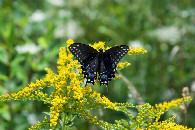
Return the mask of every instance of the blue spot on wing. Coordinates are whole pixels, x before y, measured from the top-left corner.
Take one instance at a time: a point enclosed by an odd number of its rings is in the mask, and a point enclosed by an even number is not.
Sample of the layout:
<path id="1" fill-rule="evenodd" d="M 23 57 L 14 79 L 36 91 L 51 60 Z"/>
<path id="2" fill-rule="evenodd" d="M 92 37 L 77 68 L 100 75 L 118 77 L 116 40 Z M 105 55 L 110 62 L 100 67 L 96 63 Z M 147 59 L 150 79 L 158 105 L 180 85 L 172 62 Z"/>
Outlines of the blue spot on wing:
<path id="1" fill-rule="evenodd" d="M 83 67 L 82 65 L 82 68 L 83 72 L 81 73 L 83 73 L 85 78 L 86 78 L 86 85 L 85 85 L 86 87 L 87 83 L 92 83 L 94 86 L 94 83 L 96 79 L 97 75 L 96 72 L 92 72 L 90 71 L 90 67 L 89 66 Z"/>

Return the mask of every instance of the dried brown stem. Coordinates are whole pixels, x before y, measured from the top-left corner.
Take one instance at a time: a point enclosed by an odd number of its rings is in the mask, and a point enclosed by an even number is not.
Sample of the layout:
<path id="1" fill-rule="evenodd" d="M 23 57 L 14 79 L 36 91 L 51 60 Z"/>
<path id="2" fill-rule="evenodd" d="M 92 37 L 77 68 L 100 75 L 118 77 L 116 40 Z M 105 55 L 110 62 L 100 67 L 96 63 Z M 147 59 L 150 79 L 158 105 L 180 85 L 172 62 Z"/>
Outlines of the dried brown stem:
<path id="1" fill-rule="evenodd" d="M 137 91 L 136 89 L 128 79 L 123 75 L 119 72 L 120 76 L 124 81 L 127 85 L 129 90 L 132 92 L 133 98 L 134 96 L 137 100 L 139 105 L 141 105 L 145 103 L 143 99 Z"/>

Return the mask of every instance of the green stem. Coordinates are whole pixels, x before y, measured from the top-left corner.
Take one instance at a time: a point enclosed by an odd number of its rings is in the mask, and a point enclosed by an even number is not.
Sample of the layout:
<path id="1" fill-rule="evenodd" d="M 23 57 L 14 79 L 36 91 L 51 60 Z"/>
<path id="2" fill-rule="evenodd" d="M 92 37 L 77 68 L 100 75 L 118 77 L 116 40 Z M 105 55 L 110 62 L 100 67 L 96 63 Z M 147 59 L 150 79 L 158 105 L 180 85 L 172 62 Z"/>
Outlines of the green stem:
<path id="1" fill-rule="evenodd" d="M 62 130 L 68 130 L 67 126 L 66 125 L 67 121 L 66 123 L 66 113 L 63 113 L 64 118 L 63 121 L 63 126 Z"/>

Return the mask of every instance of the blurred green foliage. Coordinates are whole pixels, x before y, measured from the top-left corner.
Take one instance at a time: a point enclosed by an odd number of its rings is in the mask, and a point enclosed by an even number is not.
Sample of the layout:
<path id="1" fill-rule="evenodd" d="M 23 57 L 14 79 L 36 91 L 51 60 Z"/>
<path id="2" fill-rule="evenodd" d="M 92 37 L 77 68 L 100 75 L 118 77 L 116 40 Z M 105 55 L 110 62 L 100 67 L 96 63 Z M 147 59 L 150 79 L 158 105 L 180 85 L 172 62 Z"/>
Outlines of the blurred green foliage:
<path id="1" fill-rule="evenodd" d="M 45 73 L 44 68 L 49 67 L 56 71 L 56 62 L 58 58 L 58 54 L 60 46 L 65 46 L 65 41 L 71 37 L 74 41 L 88 44 L 93 41 L 105 41 L 110 46 L 125 44 L 131 46 L 142 46 L 149 51 L 144 55 L 127 57 L 123 59 L 131 62 L 131 66 L 121 71 L 131 82 L 142 96 L 145 101 L 154 104 L 163 101 L 181 97 L 182 88 L 187 86 L 191 89 L 190 93 L 193 99 L 195 90 L 195 52 L 195 2 L 192 0 L 183 1 L 173 0 L 117 0 L 113 1 L 93 0 L 58 0 L 54 1 L 50 0 L 45 1 L 31 0 L 21 1 L 23 0 L 0 0 L 0 94 L 16 92 L 31 82 L 43 77 Z M 0 102 L 0 129 L 12 129 L 17 130 L 25 129 L 34 123 L 43 118 L 38 115 L 48 109 L 45 105 L 37 102 L 5 102 L 7 103 Z M 136 99 L 131 96 L 131 90 L 128 90 L 127 86 L 122 79 L 110 82 L 109 93 L 106 93 L 106 87 L 92 87 L 96 90 L 109 97 L 110 101 L 123 102 L 131 102 L 136 104 Z M 179 110 L 171 112 L 166 115 L 176 114 L 178 118 L 177 123 L 191 127 L 195 127 L 195 101 L 192 100 L 191 104 L 186 115 Z M 125 116 L 114 112 L 107 110 L 102 117 L 112 123 L 116 119 L 120 119 Z M 78 120 L 77 124 L 83 126 L 83 128 L 92 127 L 82 121 Z M 110 38 L 112 40 L 107 42 Z"/>

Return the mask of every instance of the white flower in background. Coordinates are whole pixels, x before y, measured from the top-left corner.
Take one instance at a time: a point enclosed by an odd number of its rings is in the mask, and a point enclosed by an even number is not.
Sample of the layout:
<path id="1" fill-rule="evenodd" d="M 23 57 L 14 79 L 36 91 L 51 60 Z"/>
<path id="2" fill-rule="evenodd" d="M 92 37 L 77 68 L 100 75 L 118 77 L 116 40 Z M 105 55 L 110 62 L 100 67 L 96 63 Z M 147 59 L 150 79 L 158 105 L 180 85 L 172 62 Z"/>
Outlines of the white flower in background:
<path id="1" fill-rule="evenodd" d="M 81 9 L 81 13 L 85 14 L 86 15 L 92 20 L 98 19 L 99 17 L 97 16 L 101 14 L 97 14 L 99 13 L 95 10 L 93 10 L 86 8 L 82 10 Z"/>
<path id="2" fill-rule="evenodd" d="M 27 116 L 28 121 L 30 124 L 31 125 L 35 125 L 37 122 L 37 116 L 34 114 L 30 114 L 30 112 Z"/>
<path id="3" fill-rule="evenodd" d="M 64 25 L 59 25 L 59 26 L 55 28 L 54 33 L 55 38 L 61 38 L 65 37 L 66 31 L 66 26 Z"/>
<path id="4" fill-rule="evenodd" d="M 86 6 L 85 1 L 86 0 L 70 0 L 69 2 L 68 0 L 68 5 L 71 7 L 79 7 L 84 6 L 82 7 Z M 92 1 L 90 4 L 93 3 Z"/>
<path id="5" fill-rule="evenodd" d="M 130 41 L 128 42 L 129 46 L 133 48 L 133 47 L 137 48 L 138 46 L 139 48 L 143 47 L 142 42 L 138 40 L 133 40 L 135 41 Z"/>
<path id="6" fill-rule="evenodd" d="M 191 8 L 193 9 L 182 10 L 181 13 L 181 17 L 185 18 L 190 17 L 191 17 L 195 16 L 194 11 L 195 13 L 195 8 Z"/>
<path id="7" fill-rule="evenodd" d="M 69 17 L 73 14 L 69 11 L 65 10 L 60 9 L 62 10 L 59 10 L 58 15 L 60 18 Z"/>
<path id="8" fill-rule="evenodd" d="M 73 39 L 77 37 L 78 37 L 78 36 L 83 34 L 83 30 L 82 29 L 77 22 L 73 21 L 69 21 L 67 24 L 67 29 L 66 34 L 68 38 L 72 38 Z"/>
<path id="9" fill-rule="evenodd" d="M 164 27 L 157 29 L 154 31 L 154 35 L 156 35 L 159 40 L 162 41 L 166 41 L 171 43 L 175 43 L 179 41 L 181 38 L 181 34 L 182 34 L 181 30 L 178 29 L 178 27 L 172 26 L 168 27 Z"/>
<path id="10" fill-rule="evenodd" d="M 33 44 L 27 43 L 23 45 L 17 45 L 15 48 L 18 53 L 21 54 L 29 52 L 30 54 L 34 54 L 41 50 L 41 47 L 36 45 L 37 44 L 31 43 Z"/>
<path id="11" fill-rule="evenodd" d="M 44 14 L 41 10 L 37 10 L 29 17 L 29 21 L 34 22 L 40 22 L 44 20 L 45 20 L 46 16 L 45 13 Z"/>
<path id="12" fill-rule="evenodd" d="M 30 125 L 35 125 L 37 122 L 37 115 L 36 114 L 32 114 L 25 110 L 21 112 L 23 113 L 22 114 L 28 117 L 27 118 L 27 119 Z"/>
<path id="13" fill-rule="evenodd" d="M 184 18 L 186 18 L 190 16 L 189 10 L 184 10 L 181 12 L 181 16 Z"/>
<path id="14" fill-rule="evenodd" d="M 77 22 L 70 20 L 72 21 L 70 21 L 65 25 L 60 25 L 59 28 L 58 26 L 54 32 L 55 37 L 57 38 L 61 38 L 66 36 L 68 38 L 74 39 L 78 37 L 78 36 L 82 36 L 84 32 L 82 28 L 81 28 Z"/>
<path id="15" fill-rule="evenodd" d="M 53 5 L 58 6 L 64 6 L 65 2 L 64 0 L 48 0 L 46 1 Z"/>

